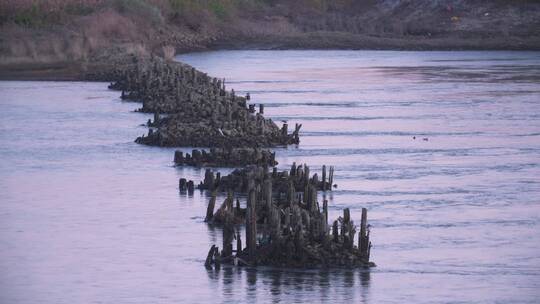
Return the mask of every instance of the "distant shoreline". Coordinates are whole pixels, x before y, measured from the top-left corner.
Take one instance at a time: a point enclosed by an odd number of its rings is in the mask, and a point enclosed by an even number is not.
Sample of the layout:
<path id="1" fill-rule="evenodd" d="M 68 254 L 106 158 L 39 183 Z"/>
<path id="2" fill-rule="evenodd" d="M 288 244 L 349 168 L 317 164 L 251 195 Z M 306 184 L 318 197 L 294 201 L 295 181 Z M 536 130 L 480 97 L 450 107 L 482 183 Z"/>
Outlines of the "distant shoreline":
<path id="1" fill-rule="evenodd" d="M 195 47 L 180 49 L 174 56 L 185 54 L 209 51 L 238 50 L 355 50 L 392 51 L 540 51 L 540 41 L 530 41 L 529 44 L 517 43 L 511 46 L 498 40 L 485 40 L 482 46 L 490 46 L 484 49 L 478 44 L 468 40 L 442 39 L 423 40 L 413 39 L 409 40 L 382 38 L 378 40 L 371 37 L 365 37 L 352 40 L 348 35 L 335 39 L 330 39 L 325 35 L 317 35 L 305 35 L 306 37 L 295 38 L 287 37 L 281 40 L 271 39 L 266 40 L 260 39 L 230 41 L 219 41 L 205 47 Z M 33 62 L 0 64 L 0 80 L 35 81 L 94 81 L 86 75 L 105 72 L 114 61 L 101 58 L 97 60 L 92 58 L 85 62 L 79 61 Z"/>
<path id="2" fill-rule="evenodd" d="M 288 0 L 256 1 L 225 1 L 114 0 L 82 1 L 78 0 L 44 1 L 0 1 L 0 79 L 37 80 L 93 80 L 85 75 L 107 71 L 122 55 L 157 56 L 170 60 L 176 54 L 215 50 L 385 50 L 416 51 L 491 50 L 515 50 L 540 51 L 540 3 L 534 0 L 512 1 L 466 1 L 458 0 L 438 1 L 428 0 L 350 1 Z"/>

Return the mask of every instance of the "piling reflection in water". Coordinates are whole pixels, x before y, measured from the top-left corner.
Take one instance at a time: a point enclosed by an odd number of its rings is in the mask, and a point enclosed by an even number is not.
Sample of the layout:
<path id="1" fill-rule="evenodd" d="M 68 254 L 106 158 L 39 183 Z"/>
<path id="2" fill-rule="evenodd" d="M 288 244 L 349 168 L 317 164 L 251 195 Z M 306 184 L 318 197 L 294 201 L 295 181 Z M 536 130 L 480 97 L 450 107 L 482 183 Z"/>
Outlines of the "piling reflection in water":
<path id="1" fill-rule="evenodd" d="M 371 271 L 367 269 L 317 269 L 313 270 L 293 269 L 274 269 L 266 267 L 252 268 L 244 268 L 225 266 L 220 269 L 206 269 L 210 285 L 221 293 L 222 302 L 243 300 L 247 301 L 251 300 L 255 301 L 262 291 L 270 294 L 269 298 L 274 302 L 290 302 L 293 291 L 298 300 L 302 299 L 317 302 L 329 302 L 342 303 L 346 301 L 353 301 L 350 303 L 364 303 L 369 302 Z"/>

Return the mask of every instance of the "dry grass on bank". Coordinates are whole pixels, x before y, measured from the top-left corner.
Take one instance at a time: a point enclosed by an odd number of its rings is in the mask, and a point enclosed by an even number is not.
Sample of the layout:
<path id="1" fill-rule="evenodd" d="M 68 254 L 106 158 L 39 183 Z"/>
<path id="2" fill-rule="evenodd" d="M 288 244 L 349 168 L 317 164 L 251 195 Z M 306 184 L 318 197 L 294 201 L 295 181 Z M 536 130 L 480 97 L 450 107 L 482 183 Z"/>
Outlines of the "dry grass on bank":
<path id="1" fill-rule="evenodd" d="M 504 48 L 516 45 L 511 38 L 515 38 L 524 45 L 539 38 L 540 18 L 540 3 L 533 0 L 502 1 L 424 0 L 409 1 L 403 0 L 152 0 L 0 0 L 0 63 L 73 61 L 82 60 L 106 52 L 118 52 L 155 53 L 170 58 L 173 52 L 200 49 L 218 42 L 223 43 L 248 41 L 273 44 L 285 41 L 286 45 L 317 47 L 347 47 L 346 41 L 355 41 L 354 47 L 365 47 L 361 42 L 379 41 L 374 47 L 384 46 L 388 39 L 419 42 L 424 45 L 426 41 L 455 41 L 465 46 L 477 44 L 477 48 L 482 48 L 481 41 L 490 40 Z M 311 41 L 314 33 L 325 33 L 325 40 Z"/>

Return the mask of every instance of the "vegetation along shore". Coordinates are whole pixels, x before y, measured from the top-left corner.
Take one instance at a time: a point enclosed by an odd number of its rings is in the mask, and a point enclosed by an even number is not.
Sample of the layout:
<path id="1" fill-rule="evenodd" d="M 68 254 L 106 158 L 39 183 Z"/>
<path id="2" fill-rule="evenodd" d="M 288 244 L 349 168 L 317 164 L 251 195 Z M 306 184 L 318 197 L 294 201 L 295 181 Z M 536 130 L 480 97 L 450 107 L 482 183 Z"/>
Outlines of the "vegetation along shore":
<path id="1" fill-rule="evenodd" d="M 86 74 L 106 69 L 116 56 L 123 54 L 147 55 L 154 54 L 169 59 L 178 53 L 227 48 L 232 49 L 397 49 L 420 50 L 487 49 L 540 50 L 540 21 L 537 17 L 540 13 L 540 3 L 531 0 L 505 1 L 421 0 L 417 1 L 387 0 L 338 1 L 308 0 L 287 1 L 283 0 L 104 0 L 6 0 L 0 2 L 0 79 L 69 80 L 87 80 Z"/>

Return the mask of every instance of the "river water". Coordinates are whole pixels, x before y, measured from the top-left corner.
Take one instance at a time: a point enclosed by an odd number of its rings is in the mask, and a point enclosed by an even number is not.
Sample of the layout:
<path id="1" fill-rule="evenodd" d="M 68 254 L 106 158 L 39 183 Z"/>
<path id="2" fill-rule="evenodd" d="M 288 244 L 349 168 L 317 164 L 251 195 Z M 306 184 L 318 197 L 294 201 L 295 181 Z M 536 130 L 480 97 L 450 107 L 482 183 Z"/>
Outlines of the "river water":
<path id="1" fill-rule="evenodd" d="M 207 272 L 202 263 L 211 244 L 221 242 L 221 230 L 202 223 L 208 196 L 197 191 L 191 196 L 177 192 L 178 177 L 201 180 L 205 170 L 172 167 L 173 149 L 141 146 L 132 141 L 147 130 L 142 125 L 150 115 L 132 112 L 141 105 L 120 100 L 118 92 L 108 91 L 106 83 L 39 82 L 0 82 L 0 303 L 250 303 L 254 302 L 447 303 L 538 303 L 540 299 L 540 52 L 409 52 L 387 51 L 221 51 L 182 55 L 177 58 L 215 76 L 226 78 L 226 85 L 240 94 L 251 93 L 253 103 L 265 103 L 265 115 L 275 120 L 303 124 L 300 146 L 276 149 L 280 168 L 288 168 L 292 162 L 308 163 L 315 172 L 324 164 L 335 166 L 337 189 L 326 194 L 333 219 L 347 206 L 358 222 L 361 208 L 366 206 L 372 230 L 372 259 L 378 266 L 369 271 L 347 270 L 225 269 Z"/>

